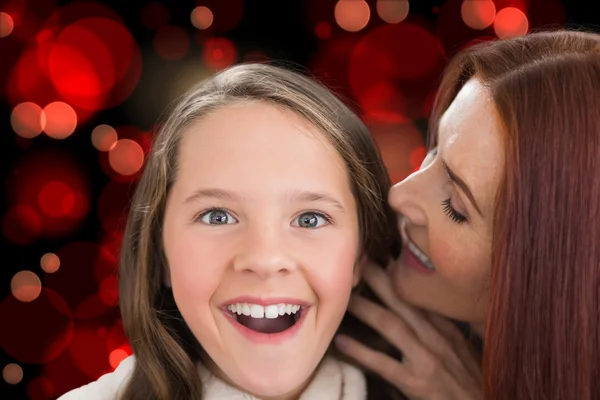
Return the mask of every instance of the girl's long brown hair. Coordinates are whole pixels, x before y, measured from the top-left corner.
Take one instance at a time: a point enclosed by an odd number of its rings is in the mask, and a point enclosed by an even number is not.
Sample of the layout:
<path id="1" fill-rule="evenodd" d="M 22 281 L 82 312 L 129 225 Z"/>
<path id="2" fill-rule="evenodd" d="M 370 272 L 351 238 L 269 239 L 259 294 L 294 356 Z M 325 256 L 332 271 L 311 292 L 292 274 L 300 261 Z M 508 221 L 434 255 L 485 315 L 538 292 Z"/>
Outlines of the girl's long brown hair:
<path id="1" fill-rule="evenodd" d="M 398 238 L 391 211 L 386 204 L 387 194 L 391 182 L 374 141 L 364 123 L 331 92 L 318 82 L 299 73 L 269 65 L 247 64 L 232 67 L 203 82 L 180 99 L 171 111 L 156 136 L 145 168 L 132 200 L 122 247 L 119 274 L 120 307 L 124 328 L 136 357 L 135 368 L 119 400 L 202 400 L 202 385 L 197 369 L 202 349 L 178 311 L 174 301 L 172 291 L 163 284 L 163 274 L 168 265 L 162 243 L 162 227 L 167 194 L 177 175 L 179 144 L 188 125 L 219 108 L 245 101 L 263 102 L 297 113 L 318 128 L 339 154 L 347 167 L 349 183 L 356 199 L 361 241 L 360 246 L 363 254 L 384 264 Z M 395 391 L 389 384 L 370 376 L 370 398 L 382 399 L 374 396 L 382 390 Z M 360 324 L 346 320 L 341 325 L 351 332 Z"/>
<path id="2" fill-rule="evenodd" d="M 449 65 L 442 81 L 430 123 L 431 145 L 435 146 L 438 121 L 465 82 L 473 78 L 478 79 L 488 88 L 503 126 L 506 168 L 496 199 L 489 307 L 486 324 L 483 361 L 486 399 L 503 400 L 524 399 L 563 400 L 567 399 L 588 400 L 600 398 L 600 52 L 600 35 L 583 32 L 556 31 L 536 33 L 517 39 L 481 44 L 458 55 Z"/>

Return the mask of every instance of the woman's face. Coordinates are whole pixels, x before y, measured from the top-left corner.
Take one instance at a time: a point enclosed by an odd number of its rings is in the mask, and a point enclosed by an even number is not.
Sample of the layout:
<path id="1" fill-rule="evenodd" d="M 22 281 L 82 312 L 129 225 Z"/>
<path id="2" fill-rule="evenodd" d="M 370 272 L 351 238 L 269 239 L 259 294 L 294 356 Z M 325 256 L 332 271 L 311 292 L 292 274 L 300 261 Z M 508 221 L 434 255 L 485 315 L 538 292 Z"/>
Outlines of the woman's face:
<path id="1" fill-rule="evenodd" d="M 491 263 L 492 235 L 495 197 L 504 166 L 504 154 L 501 129 L 493 101 L 479 80 L 471 79 L 461 90 L 440 121 L 436 148 L 428 154 L 420 169 L 391 189 L 389 199 L 392 207 L 399 216 L 399 228 L 403 237 L 404 247 L 401 256 L 390 270 L 395 288 L 400 296 L 415 305 L 451 318 L 471 323 L 476 330 L 481 329 L 485 319 Z"/>
<path id="2" fill-rule="evenodd" d="M 210 358 L 207 362 L 214 373 L 235 385 L 262 398 L 292 398 L 303 389 L 321 360 L 344 315 L 352 288 L 358 282 L 359 272 L 355 268 L 359 247 L 359 227 L 355 201 L 343 160 L 318 129 L 297 115 L 263 103 L 247 102 L 225 107 L 210 114 L 190 126 L 181 143 L 177 175 L 167 202 L 163 236 L 168 269 L 165 283 L 171 286 L 177 306 L 186 322 Z"/>

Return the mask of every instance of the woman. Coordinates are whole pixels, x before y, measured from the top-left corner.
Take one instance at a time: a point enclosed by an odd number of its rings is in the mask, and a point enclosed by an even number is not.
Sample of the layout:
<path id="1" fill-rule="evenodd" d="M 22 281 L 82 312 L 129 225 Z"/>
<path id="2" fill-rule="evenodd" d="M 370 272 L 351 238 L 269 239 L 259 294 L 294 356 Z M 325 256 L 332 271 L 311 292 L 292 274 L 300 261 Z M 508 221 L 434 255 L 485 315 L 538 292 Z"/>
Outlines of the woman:
<path id="1" fill-rule="evenodd" d="M 367 267 L 366 280 L 390 310 L 359 297 L 349 307 L 356 316 L 376 329 L 404 354 L 401 363 L 348 337 L 338 338 L 339 349 L 394 384 L 412 399 L 591 399 L 600 396 L 600 190 L 600 36 L 589 33 L 561 31 L 531 34 L 521 38 L 482 44 L 456 55 L 444 74 L 430 122 L 430 151 L 419 170 L 391 189 L 388 201 L 399 216 L 398 228 L 403 237 L 404 247 L 400 258 L 388 267 L 388 276 L 380 269 Z M 449 319 L 468 323 L 471 332 L 483 340 L 481 363 Z"/>

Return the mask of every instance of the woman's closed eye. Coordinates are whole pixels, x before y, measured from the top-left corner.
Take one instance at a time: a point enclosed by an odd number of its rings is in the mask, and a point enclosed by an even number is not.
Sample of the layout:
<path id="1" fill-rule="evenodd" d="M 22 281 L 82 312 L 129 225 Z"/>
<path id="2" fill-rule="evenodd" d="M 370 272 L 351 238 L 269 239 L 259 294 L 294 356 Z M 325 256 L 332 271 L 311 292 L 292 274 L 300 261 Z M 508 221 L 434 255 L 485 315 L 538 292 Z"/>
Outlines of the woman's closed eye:
<path id="1" fill-rule="evenodd" d="M 293 220 L 292 225 L 298 227 L 312 229 L 320 228 L 331 223 L 331 218 L 324 213 L 313 211 L 305 212 L 301 214 Z"/>
<path id="2" fill-rule="evenodd" d="M 231 215 L 228 211 L 218 208 L 213 208 L 200 213 L 196 219 L 198 221 L 208 225 L 221 225 L 234 224 L 239 221 Z"/>
<path id="3" fill-rule="evenodd" d="M 467 222 L 468 220 L 467 216 L 464 215 L 457 211 L 452 204 L 452 201 L 450 197 L 442 202 L 442 205 L 444 213 L 454 222 L 458 224 L 461 224 Z"/>

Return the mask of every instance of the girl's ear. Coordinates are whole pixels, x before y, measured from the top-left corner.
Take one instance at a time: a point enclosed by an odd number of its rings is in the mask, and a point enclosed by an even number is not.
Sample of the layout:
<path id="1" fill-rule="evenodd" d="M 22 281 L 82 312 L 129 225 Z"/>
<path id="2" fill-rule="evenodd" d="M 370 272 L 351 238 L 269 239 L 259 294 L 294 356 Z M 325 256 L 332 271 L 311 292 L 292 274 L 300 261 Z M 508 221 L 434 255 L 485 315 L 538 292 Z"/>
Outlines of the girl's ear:
<path id="1" fill-rule="evenodd" d="M 357 260 L 357 261 L 354 268 L 353 275 L 353 280 L 352 287 L 355 288 L 361 280 L 364 269 L 364 265 L 368 260 L 368 258 L 366 254 L 361 254 Z"/>

